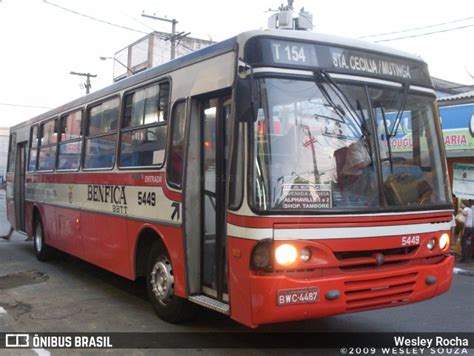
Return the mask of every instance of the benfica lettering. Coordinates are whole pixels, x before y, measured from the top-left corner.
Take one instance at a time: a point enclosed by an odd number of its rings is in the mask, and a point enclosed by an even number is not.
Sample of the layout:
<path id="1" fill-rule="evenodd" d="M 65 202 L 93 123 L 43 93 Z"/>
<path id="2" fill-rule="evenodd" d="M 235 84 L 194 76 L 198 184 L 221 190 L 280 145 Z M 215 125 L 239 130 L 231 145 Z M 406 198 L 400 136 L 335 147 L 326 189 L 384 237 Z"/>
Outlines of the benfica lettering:
<path id="1" fill-rule="evenodd" d="M 125 190 L 125 186 L 109 185 L 88 185 L 88 193 L 87 200 L 90 201 L 106 203 L 121 205 L 127 205 Z"/>

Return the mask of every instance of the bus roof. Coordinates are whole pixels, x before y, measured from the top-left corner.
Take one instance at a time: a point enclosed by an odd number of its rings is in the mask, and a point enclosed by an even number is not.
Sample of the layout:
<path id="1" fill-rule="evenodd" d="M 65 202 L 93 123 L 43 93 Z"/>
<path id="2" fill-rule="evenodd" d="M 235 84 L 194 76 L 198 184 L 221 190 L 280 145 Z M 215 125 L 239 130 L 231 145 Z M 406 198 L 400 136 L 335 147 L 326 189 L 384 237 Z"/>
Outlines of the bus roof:
<path id="1" fill-rule="evenodd" d="M 241 33 L 237 37 L 237 41 L 241 44 L 246 43 L 250 38 L 261 36 L 271 36 L 292 39 L 297 39 L 318 42 L 322 44 L 332 45 L 345 47 L 374 52 L 391 56 L 401 57 L 417 61 L 423 61 L 421 57 L 416 55 L 389 47 L 366 41 L 358 39 L 343 37 L 329 34 L 305 31 L 279 30 L 255 30 Z"/>
<path id="2" fill-rule="evenodd" d="M 236 49 L 239 44 L 239 57 L 243 59 L 243 54 L 245 43 L 252 38 L 265 36 L 272 37 L 304 40 L 318 42 L 322 44 L 326 44 L 351 48 L 355 48 L 387 55 L 406 58 L 422 62 L 421 57 L 384 46 L 360 40 L 314 32 L 283 30 L 253 30 L 244 32 L 236 36 L 209 46 L 165 63 L 138 73 L 97 91 L 74 100 L 68 103 L 48 111 L 22 123 L 13 126 L 12 131 L 35 123 L 60 114 L 111 95 L 124 89 L 135 86 L 159 76 L 163 76 L 172 71 L 192 64 Z"/>

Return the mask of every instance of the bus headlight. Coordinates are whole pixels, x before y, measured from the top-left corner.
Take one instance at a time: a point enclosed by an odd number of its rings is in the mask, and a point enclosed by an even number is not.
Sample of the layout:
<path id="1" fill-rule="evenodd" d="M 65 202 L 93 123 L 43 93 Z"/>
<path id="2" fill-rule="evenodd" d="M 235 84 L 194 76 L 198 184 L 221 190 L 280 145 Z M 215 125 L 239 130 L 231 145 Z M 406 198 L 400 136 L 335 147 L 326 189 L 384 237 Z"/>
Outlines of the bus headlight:
<path id="1" fill-rule="evenodd" d="M 308 262 L 310 260 L 311 256 L 311 250 L 309 248 L 305 247 L 300 252 L 300 260 L 303 262 Z"/>
<path id="2" fill-rule="evenodd" d="M 297 250 L 293 245 L 287 244 L 283 244 L 279 246 L 278 246 L 275 251 L 275 258 L 277 263 L 283 266 L 287 266 L 290 265 L 295 262 L 298 256 L 298 254 Z"/>
<path id="3" fill-rule="evenodd" d="M 434 239 L 430 239 L 427 243 L 427 245 L 426 245 L 429 250 L 433 250 L 434 249 L 436 244 L 436 240 Z"/>
<path id="4" fill-rule="evenodd" d="M 262 240 L 256 244 L 252 251 L 250 263 L 251 270 L 258 270 L 256 269 L 264 270 L 268 271 L 272 269 L 272 262 L 271 253 L 273 244 L 271 240 Z"/>
<path id="5" fill-rule="evenodd" d="M 439 239 L 439 246 L 441 250 L 446 250 L 449 246 L 450 238 L 448 234 L 447 233 L 443 233 Z"/>

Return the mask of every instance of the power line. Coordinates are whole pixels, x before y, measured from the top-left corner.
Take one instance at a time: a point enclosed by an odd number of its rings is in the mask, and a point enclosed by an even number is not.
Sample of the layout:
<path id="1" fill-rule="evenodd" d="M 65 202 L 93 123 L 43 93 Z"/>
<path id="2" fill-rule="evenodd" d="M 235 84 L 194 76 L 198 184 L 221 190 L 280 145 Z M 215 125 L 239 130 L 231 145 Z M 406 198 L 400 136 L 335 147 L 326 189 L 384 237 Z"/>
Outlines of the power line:
<path id="1" fill-rule="evenodd" d="M 127 14 L 122 13 L 122 15 L 124 15 L 129 18 L 133 20 L 141 25 L 146 27 L 153 31 L 153 32 L 157 31 L 155 29 L 148 25 L 143 22 L 140 21 L 134 17 L 131 16 Z"/>
<path id="2" fill-rule="evenodd" d="M 68 8 L 63 7 L 57 4 L 45 0 L 42 1 L 47 4 L 58 8 L 71 13 L 90 19 L 99 22 L 112 26 L 123 29 L 140 33 L 145 34 L 149 34 L 146 32 L 142 31 L 114 23 L 94 17 Z"/>
<path id="3" fill-rule="evenodd" d="M 474 17 L 468 17 L 466 18 L 458 19 L 441 23 L 429 25 L 426 26 L 413 28 L 397 31 L 383 33 L 368 35 L 360 37 L 358 38 L 363 38 L 378 37 L 388 35 L 403 33 L 408 32 L 425 29 L 431 28 L 439 26 L 446 25 L 469 20 L 474 19 Z"/>
<path id="4" fill-rule="evenodd" d="M 404 36 L 388 39 L 379 40 L 373 41 L 377 43 L 382 42 L 386 42 L 398 40 L 403 39 L 419 37 L 435 34 L 440 33 L 449 32 L 466 28 L 470 27 L 474 27 L 474 23 L 470 24 L 453 28 L 447 29 L 418 34 L 414 35 Z"/>
<path id="5" fill-rule="evenodd" d="M 10 103 L 0 102 L 0 105 L 5 106 L 17 107 L 26 108 L 30 108 L 47 109 L 51 109 L 53 108 L 49 107 L 40 106 L 30 105 L 14 104 Z"/>

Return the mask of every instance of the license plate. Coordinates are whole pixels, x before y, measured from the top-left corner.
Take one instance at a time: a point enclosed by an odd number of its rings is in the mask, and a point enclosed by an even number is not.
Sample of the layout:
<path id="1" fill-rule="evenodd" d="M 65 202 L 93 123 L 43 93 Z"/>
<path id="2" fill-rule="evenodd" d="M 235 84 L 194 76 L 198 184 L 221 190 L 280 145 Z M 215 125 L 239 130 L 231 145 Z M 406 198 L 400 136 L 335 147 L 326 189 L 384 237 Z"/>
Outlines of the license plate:
<path id="1" fill-rule="evenodd" d="M 319 301 L 319 287 L 314 287 L 310 288 L 288 289 L 282 290 L 278 290 L 277 295 L 277 305 L 279 306 L 297 304 L 308 304 L 315 303 Z"/>

